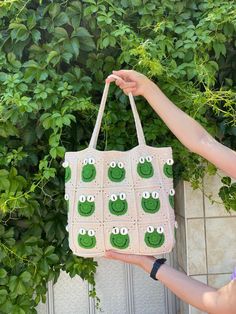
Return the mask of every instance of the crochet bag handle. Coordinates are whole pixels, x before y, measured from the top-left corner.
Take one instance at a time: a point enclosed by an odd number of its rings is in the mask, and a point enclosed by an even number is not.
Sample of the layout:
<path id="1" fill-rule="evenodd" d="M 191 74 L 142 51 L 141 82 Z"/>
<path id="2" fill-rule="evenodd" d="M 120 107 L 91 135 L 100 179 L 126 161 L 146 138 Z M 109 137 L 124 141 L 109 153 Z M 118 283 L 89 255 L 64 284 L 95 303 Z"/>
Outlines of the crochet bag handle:
<path id="1" fill-rule="evenodd" d="M 89 148 L 93 148 L 96 149 L 97 142 L 98 136 L 100 130 L 102 118 L 104 111 L 108 93 L 110 83 L 106 83 L 105 86 L 103 93 L 99 110 L 95 126 L 92 135 L 89 145 Z M 139 145 L 146 145 L 146 144 L 142 127 L 140 120 L 134 100 L 132 93 L 131 92 L 128 94 L 133 114 L 134 118 L 135 124 L 138 140 Z M 116 79 L 117 79 L 121 78 L 113 74 L 109 76 L 112 77 Z"/>

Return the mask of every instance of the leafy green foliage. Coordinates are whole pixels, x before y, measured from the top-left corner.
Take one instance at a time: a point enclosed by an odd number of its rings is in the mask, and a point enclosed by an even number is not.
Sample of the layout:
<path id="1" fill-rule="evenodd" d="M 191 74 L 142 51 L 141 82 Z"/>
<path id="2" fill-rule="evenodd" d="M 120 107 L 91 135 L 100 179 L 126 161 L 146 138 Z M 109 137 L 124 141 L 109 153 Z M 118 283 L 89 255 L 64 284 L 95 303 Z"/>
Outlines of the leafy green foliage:
<path id="1" fill-rule="evenodd" d="M 235 181 L 234 183 L 231 182 L 231 178 L 227 177 L 223 177 L 221 181 L 222 181 L 223 185 L 220 189 L 219 194 L 219 195 L 222 199 L 224 202 L 225 206 L 228 211 L 231 209 L 235 210 L 236 212 L 236 185 Z"/>
<path id="2" fill-rule="evenodd" d="M 232 148 L 236 149 L 235 91 L 236 77 L 235 44 L 236 22 L 235 18 L 236 4 L 232 1 L 137 0 L 133 1 L 88 0 L 82 1 L 31 1 L 14 0 L 0 2 L 0 194 L 0 215 L 1 219 L 0 234 L 0 313 L 36 313 L 35 307 L 41 301 L 45 302 L 46 284 L 49 280 L 56 281 L 62 268 L 72 276 L 78 275 L 92 284 L 91 296 L 96 297 L 94 276 L 96 269 L 96 261 L 74 256 L 68 246 L 68 235 L 66 231 L 67 210 L 64 198 L 64 174 L 61 164 L 65 151 L 81 150 L 87 146 L 94 125 L 105 77 L 114 69 L 133 68 L 149 76 L 183 110 L 195 118 L 219 141 Z M 193 187 L 198 187 L 204 174 L 214 174 L 216 169 L 197 155 L 190 152 L 180 144 L 142 98 L 136 98 L 148 145 L 156 146 L 172 146 L 174 151 L 176 180 L 181 177 L 192 182 Z M 109 100 L 97 149 L 127 150 L 137 144 L 133 120 L 127 97 L 112 84 L 111 88 L 113 96 Z M 219 193 L 228 211 L 235 208 L 235 184 L 225 177 Z"/>

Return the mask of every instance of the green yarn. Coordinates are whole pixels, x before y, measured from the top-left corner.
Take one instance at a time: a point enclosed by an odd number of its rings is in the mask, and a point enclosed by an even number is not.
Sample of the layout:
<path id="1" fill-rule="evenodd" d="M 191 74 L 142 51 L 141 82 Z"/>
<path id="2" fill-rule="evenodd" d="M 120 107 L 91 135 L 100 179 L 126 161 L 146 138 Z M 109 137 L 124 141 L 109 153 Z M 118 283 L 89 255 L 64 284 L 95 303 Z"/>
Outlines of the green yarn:
<path id="1" fill-rule="evenodd" d="M 110 242 L 113 247 L 120 249 L 124 249 L 128 247 L 130 242 L 130 239 L 128 234 L 123 235 L 119 233 L 117 234 L 115 234 L 111 233 L 110 238 Z"/>
<path id="2" fill-rule="evenodd" d="M 86 234 L 83 235 L 81 234 L 78 235 L 78 242 L 79 246 L 86 249 L 90 249 L 95 247 L 96 243 L 96 238 L 95 236 L 91 236 L 87 234 L 87 231 Z"/>
<path id="3" fill-rule="evenodd" d="M 69 166 L 65 168 L 65 183 L 67 183 L 71 178 L 71 170 Z"/>
<path id="4" fill-rule="evenodd" d="M 142 197 L 141 202 L 142 207 L 145 212 L 150 213 L 155 213 L 159 211 L 160 207 L 160 199 L 154 199 L 151 195 L 150 197 L 146 199 L 147 198 Z"/>
<path id="5" fill-rule="evenodd" d="M 169 202 L 172 208 L 174 209 L 174 196 L 173 195 L 169 195 Z"/>
<path id="6" fill-rule="evenodd" d="M 110 180 L 111 181 L 116 182 L 120 182 L 124 180 L 126 171 L 125 170 L 124 168 L 120 168 L 116 165 L 115 167 L 111 167 L 111 165 L 108 169 L 108 176 Z"/>
<path id="7" fill-rule="evenodd" d="M 86 200 L 87 201 L 83 202 L 78 201 L 78 207 L 77 205 L 78 213 L 82 216 L 90 216 L 94 213 L 95 209 L 95 202 L 90 202 Z"/>
<path id="8" fill-rule="evenodd" d="M 140 163 L 140 161 L 137 165 L 137 171 L 140 177 L 144 178 L 148 178 L 152 177 L 154 173 L 154 169 L 153 168 L 152 163 L 146 160 L 145 159 L 144 163 Z"/>
<path id="9" fill-rule="evenodd" d="M 109 201 L 109 211 L 114 215 L 118 216 L 123 215 L 127 212 L 128 206 L 128 204 L 126 200 L 121 200 L 119 197 L 118 199 L 114 201 L 110 200 Z"/>
<path id="10" fill-rule="evenodd" d="M 150 233 L 148 232 L 145 233 L 144 241 L 148 247 L 156 248 L 160 247 L 164 244 L 165 240 L 165 236 L 164 233 L 158 233 L 157 230 L 154 230 L 154 231 Z"/>
<path id="11" fill-rule="evenodd" d="M 95 179 L 96 173 L 96 169 L 94 165 L 92 164 L 87 164 L 83 166 L 82 171 L 82 181 L 86 182 L 90 182 Z"/>
<path id="12" fill-rule="evenodd" d="M 172 165 L 168 165 L 166 162 L 163 167 L 163 171 L 166 176 L 166 177 L 171 178 L 173 178 L 173 170 Z"/>

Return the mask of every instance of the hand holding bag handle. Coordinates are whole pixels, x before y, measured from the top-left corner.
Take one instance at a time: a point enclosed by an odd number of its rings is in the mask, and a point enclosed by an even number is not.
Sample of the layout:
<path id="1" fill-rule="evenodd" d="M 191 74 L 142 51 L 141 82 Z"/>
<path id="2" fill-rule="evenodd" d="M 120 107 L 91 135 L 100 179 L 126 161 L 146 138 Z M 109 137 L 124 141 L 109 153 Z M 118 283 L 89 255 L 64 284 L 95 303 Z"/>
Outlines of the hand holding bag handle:
<path id="1" fill-rule="evenodd" d="M 96 122 L 91 139 L 89 144 L 89 148 L 93 148 L 96 149 L 97 142 L 98 136 L 100 130 L 102 118 L 104 111 L 108 93 L 110 83 L 106 83 L 104 89 L 100 106 Z M 140 120 L 134 100 L 132 93 L 128 94 L 133 114 L 134 118 L 135 124 L 138 140 L 139 145 L 146 145 L 146 144 L 142 127 Z M 112 77 L 116 79 L 120 79 L 121 78 L 113 74 L 109 76 Z"/>

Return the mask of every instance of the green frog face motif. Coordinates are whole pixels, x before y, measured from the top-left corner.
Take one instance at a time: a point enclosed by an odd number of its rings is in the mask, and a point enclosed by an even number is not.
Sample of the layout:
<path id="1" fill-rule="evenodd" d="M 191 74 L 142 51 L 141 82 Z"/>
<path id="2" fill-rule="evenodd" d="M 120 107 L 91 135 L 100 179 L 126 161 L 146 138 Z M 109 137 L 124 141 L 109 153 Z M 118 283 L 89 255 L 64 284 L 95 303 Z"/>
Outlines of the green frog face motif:
<path id="1" fill-rule="evenodd" d="M 157 248 L 162 246 L 165 240 L 164 229 L 162 226 L 160 226 L 155 230 L 153 226 L 148 226 L 145 235 L 144 240 L 146 244 L 148 247 Z"/>
<path id="2" fill-rule="evenodd" d="M 176 238 L 176 233 L 178 228 L 178 224 L 176 220 L 174 226 L 174 230 L 175 240 Z"/>
<path id="3" fill-rule="evenodd" d="M 95 210 L 95 206 L 94 197 L 93 195 L 88 195 L 87 197 L 84 195 L 80 195 L 78 205 L 78 211 L 81 216 L 89 216 L 93 214 Z"/>
<path id="4" fill-rule="evenodd" d="M 112 161 L 109 166 L 108 171 L 108 176 L 111 181 L 116 182 L 122 182 L 120 181 L 124 180 L 126 171 L 125 171 L 123 163 L 121 162 L 116 163 L 115 161 Z"/>
<path id="5" fill-rule="evenodd" d="M 65 194 L 64 198 L 66 201 L 66 205 L 68 212 L 69 210 L 69 195 L 67 194 Z"/>
<path id="6" fill-rule="evenodd" d="M 139 161 L 137 165 L 137 171 L 140 177 L 145 178 L 149 178 L 153 176 L 154 172 L 154 170 L 151 161 L 152 161 L 152 157 L 150 156 L 145 157 L 147 158 L 141 157 L 140 156 Z"/>
<path id="7" fill-rule="evenodd" d="M 169 178 L 173 178 L 173 171 L 172 166 L 174 162 L 173 159 L 167 159 L 166 162 L 163 167 L 163 171 L 165 175 Z"/>
<path id="8" fill-rule="evenodd" d="M 169 202 L 172 208 L 174 209 L 174 200 L 175 190 L 174 189 L 170 189 L 169 192 Z"/>
<path id="9" fill-rule="evenodd" d="M 90 249 L 95 247 L 96 243 L 95 231 L 91 229 L 91 230 L 86 231 L 84 228 L 80 228 L 79 231 L 78 238 L 78 242 L 79 246 L 86 249 Z"/>
<path id="10" fill-rule="evenodd" d="M 148 192 L 143 192 L 142 197 L 141 204 L 144 211 L 148 213 L 157 213 L 160 208 L 160 203 L 159 194 L 157 191 L 153 191 L 151 194 Z"/>
<path id="11" fill-rule="evenodd" d="M 69 167 L 69 163 L 66 161 L 64 161 L 62 165 L 65 169 L 65 183 L 67 183 L 71 178 L 71 168 Z"/>
<path id="12" fill-rule="evenodd" d="M 117 227 L 113 227 L 112 231 L 110 235 L 110 242 L 113 247 L 120 249 L 124 249 L 128 247 L 130 241 L 127 228 L 123 227 L 120 229 Z"/>
<path id="13" fill-rule="evenodd" d="M 113 214 L 118 216 L 123 215 L 127 212 L 128 205 L 127 202 L 125 193 L 121 193 L 118 195 L 113 194 L 110 196 L 109 205 L 109 211 Z"/>
<path id="14" fill-rule="evenodd" d="M 95 165 L 94 167 L 95 162 L 94 158 L 87 158 L 83 160 L 82 176 L 82 180 L 85 182 L 90 182 L 95 179 L 96 174 L 96 170 Z"/>

